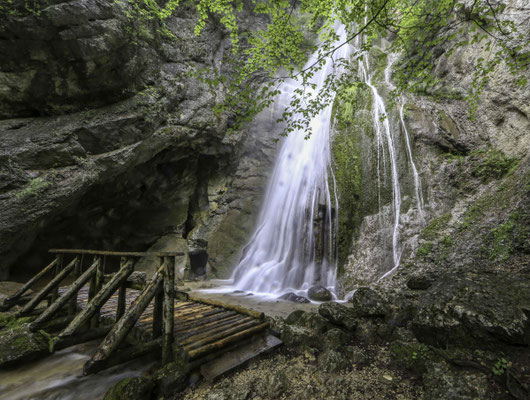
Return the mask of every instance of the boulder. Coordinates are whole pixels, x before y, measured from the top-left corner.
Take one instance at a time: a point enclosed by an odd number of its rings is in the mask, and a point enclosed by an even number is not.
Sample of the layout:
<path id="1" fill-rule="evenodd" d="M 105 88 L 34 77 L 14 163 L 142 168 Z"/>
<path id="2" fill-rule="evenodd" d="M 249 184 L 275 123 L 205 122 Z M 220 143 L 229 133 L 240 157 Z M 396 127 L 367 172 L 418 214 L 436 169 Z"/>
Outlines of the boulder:
<path id="1" fill-rule="evenodd" d="M 363 364 L 367 362 L 368 360 L 368 356 L 365 351 L 361 347 L 355 346 L 350 346 L 346 347 L 345 352 L 349 359 L 355 364 Z"/>
<path id="2" fill-rule="evenodd" d="M 328 330 L 328 324 L 326 320 L 318 314 L 311 312 L 311 313 L 300 310 L 296 310 L 289 315 L 285 320 L 285 324 L 281 329 L 281 338 L 284 343 L 289 346 L 298 346 L 303 345 L 313 347 L 318 347 L 321 343 L 322 339 L 321 338 L 322 334 Z"/>
<path id="3" fill-rule="evenodd" d="M 322 342 L 324 349 L 334 350 L 339 351 L 350 341 L 350 336 L 340 329 L 336 328 L 332 328 L 326 332 L 322 335 Z"/>
<path id="4" fill-rule="evenodd" d="M 345 327 L 348 331 L 354 331 L 357 325 L 357 319 L 354 313 L 352 308 L 338 303 L 331 302 L 327 303 L 324 303 L 320 305 L 318 310 L 320 315 L 325 318 L 332 323 L 336 325 Z"/>
<path id="5" fill-rule="evenodd" d="M 328 321 L 320 315 L 314 312 L 307 312 L 300 310 L 296 310 L 289 315 L 285 320 L 286 324 L 291 325 L 296 325 L 301 327 L 306 328 L 318 334 L 322 334 L 328 330 Z"/>
<path id="6" fill-rule="evenodd" d="M 190 365 L 185 361 L 181 359 L 177 359 L 158 370 L 153 374 L 152 378 L 157 384 L 159 393 L 165 396 L 182 391 L 188 386 L 190 369 Z"/>
<path id="7" fill-rule="evenodd" d="M 333 350 L 326 350 L 319 356 L 318 361 L 319 368 L 325 372 L 334 373 L 348 368 L 351 364 L 347 358 L 341 352 Z"/>
<path id="8" fill-rule="evenodd" d="M 0 368 L 2 368 L 36 359 L 50 353 L 49 346 L 49 339 L 42 331 L 38 332 L 30 332 L 27 318 L 17 320 L 13 318 L 8 320 L 4 318 L 2 323 L 4 328 L 0 330 Z"/>
<path id="9" fill-rule="evenodd" d="M 304 346 L 315 347 L 320 343 L 318 335 L 309 329 L 294 325 L 285 325 L 281 333 L 281 339 L 285 345 L 290 346 Z"/>
<path id="10" fill-rule="evenodd" d="M 357 289 L 350 301 L 352 305 L 354 314 L 360 317 L 382 318 L 389 314 L 390 310 L 387 303 L 379 293 L 372 289 L 366 287 L 362 287 Z"/>
<path id="11" fill-rule="evenodd" d="M 126 378 L 114 384 L 107 392 L 103 398 L 103 400 L 148 400 L 154 397 L 153 395 L 153 391 L 155 384 L 152 380 L 142 377 L 136 377 L 134 378 Z"/>
<path id="12" fill-rule="evenodd" d="M 490 391 L 491 385 L 488 381 L 488 376 L 484 372 L 477 370 L 454 369 L 445 362 L 441 361 L 439 362 L 433 362 L 428 364 L 426 373 L 423 376 L 424 396 L 425 400 L 436 400 L 440 399 L 453 400 L 498 399 Z"/>
<path id="13" fill-rule="evenodd" d="M 292 292 L 290 292 L 277 297 L 280 299 L 292 302 L 299 303 L 309 303 L 310 301 L 306 298 L 302 296 L 299 296 Z"/>
<path id="14" fill-rule="evenodd" d="M 323 302 L 332 300 L 332 295 L 330 291 L 328 289 L 321 285 L 317 285 L 310 287 L 307 293 L 307 294 L 309 298 L 310 299 L 314 301 L 321 301 Z"/>
<path id="15" fill-rule="evenodd" d="M 467 277 L 457 276 L 451 274 L 442 278 L 420 298 L 417 313 L 412 322 L 412 328 L 415 335 L 422 342 L 440 347 L 444 347 L 449 344 L 454 345 L 474 345 L 483 346 L 497 342 L 508 343 L 515 345 L 530 345 L 530 293 L 523 278 L 519 278 L 515 275 L 509 276 L 505 274 L 487 274 L 475 275 Z"/>

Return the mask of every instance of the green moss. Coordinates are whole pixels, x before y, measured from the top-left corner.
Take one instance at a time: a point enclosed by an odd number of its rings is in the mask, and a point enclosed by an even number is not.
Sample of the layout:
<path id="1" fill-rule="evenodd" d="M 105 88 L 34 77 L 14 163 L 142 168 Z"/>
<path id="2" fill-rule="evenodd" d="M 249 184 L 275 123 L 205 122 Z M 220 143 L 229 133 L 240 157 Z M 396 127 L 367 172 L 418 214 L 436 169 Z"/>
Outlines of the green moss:
<path id="1" fill-rule="evenodd" d="M 430 254 L 432 254 L 431 253 L 433 249 L 433 243 L 431 242 L 426 242 L 419 247 L 416 253 L 416 255 L 420 257 L 424 257 Z"/>
<path id="2" fill-rule="evenodd" d="M 346 261 L 351 249 L 352 240 L 360 225 L 364 213 L 362 204 L 363 164 L 361 149 L 362 136 L 371 126 L 370 118 L 366 118 L 362 111 L 371 109 L 371 95 L 369 89 L 364 83 L 356 82 L 341 91 L 335 102 L 333 113 L 336 129 L 331 148 L 336 188 L 331 188 L 332 193 L 336 192 L 339 208 L 338 223 L 339 227 L 338 242 L 338 264 L 340 270 Z"/>
<path id="3" fill-rule="evenodd" d="M 496 228 L 491 230 L 492 240 L 489 255 L 490 260 L 497 260 L 506 261 L 515 251 L 518 244 L 525 242 L 530 235 L 530 227 L 524 223 L 520 223 L 522 214 L 517 211 L 509 215 L 509 216 L 505 223 L 501 224 Z"/>
<path id="4" fill-rule="evenodd" d="M 16 318 L 13 314 L 9 314 L 5 313 L 7 314 L 0 314 L 0 329 L 6 328 L 9 329 L 17 329 L 30 322 L 35 318 L 33 317 L 26 317 Z"/>
<path id="5" fill-rule="evenodd" d="M 388 64 L 388 54 L 379 48 L 377 47 L 372 47 L 369 53 L 372 60 L 372 64 L 371 66 L 374 71 L 374 77 L 376 80 L 383 81 L 384 79 L 384 73 L 386 68 Z"/>
<path id="6" fill-rule="evenodd" d="M 425 371 L 427 362 L 434 356 L 428 345 L 420 343 L 413 343 L 397 341 L 391 344 L 390 351 L 393 361 L 399 366 L 420 374 Z"/>
<path id="7" fill-rule="evenodd" d="M 26 187 L 17 193 L 15 194 L 16 198 L 23 198 L 28 196 L 35 195 L 42 191 L 50 185 L 50 182 L 46 181 L 43 177 L 38 177 L 31 180 Z"/>
<path id="8" fill-rule="evenodd" d="M 515 169 L 518 164 L 519 160 L 515 158 L 508 158 L 505 154 L 498 150 L 482 150 L 480 151 L 474 152 L 470 155 L 479 159 L 479 161 L 472 171 L 473 176 L 480 178 L 484 183 L 492 179 L 500 179 Z"/>
<path id="9" fill-rule="evenodd" d="M 451 218 L 451 213 L 446 213 L 441 216 L 431 221 L 423 230 L 420 235 L 421 239 L 429 240 L 433 240 L 437 239 L 444 227 L 445 228 L 447 224 Z"/>

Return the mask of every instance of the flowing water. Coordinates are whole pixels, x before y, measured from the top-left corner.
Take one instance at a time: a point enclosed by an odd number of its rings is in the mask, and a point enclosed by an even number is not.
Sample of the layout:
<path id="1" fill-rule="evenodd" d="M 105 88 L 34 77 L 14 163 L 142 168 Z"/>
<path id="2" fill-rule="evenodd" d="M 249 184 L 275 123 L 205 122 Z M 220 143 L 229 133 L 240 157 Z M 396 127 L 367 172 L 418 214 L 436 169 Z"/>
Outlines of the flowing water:
<path id="1" fill-rule="evenodd" d="M 397 142 L 400 139 L 392 134 L 401 131 L 391 124 L 393 123 L 387 111 L 385 100 L 381 95 L 378 88 L 372 81 L 374 73 L 370 66 L 368 54 L 359 52 L 363 39 L 359 38 L 356 43 L 356 50 L 364 56 L 358 58 L 359 79 L 368 86 L 372 93 L 372 117 L 377 145 L 377 168 L 379 207 L 379 214 L 383 215 L 381 203 L 381 187 L 386 182 L 381 182 L 381 176 L 385 179 L 387 175 L 387 169 L 390 168 L 390 173 L 392 192 L 392 209 L 393 213 L 392 234 L 392 247 L 393 261 L 392 268 L 382 274 L 379 279 L 383 279 L 398 268 L 403 250 L 400 238 L 400 221 L 402 202 L 402 196 L 397 161 L 399 156 Z M 407 151 L 406 155 L 410 164 L 414 181 L 416 203 L 420 219 L 424 223 L 424 208 L 420 178 L 413 158 L 408 131 L 404 119 L 404 98 L 400 97 L 398 101 L 399 111 L 399 118 Z M 396 88 L 391 81 L 391 73 L 393 64 L 398 58 L 397 54 L 389 53 L 387 65 L 384 72 L 384 83 L 390 91 Z M 388 156 L 390 166 L 386 165 Z"/>
<path id="2" fill-rule="evenodd" d="M 243 252 L 243 256 L 233 275 L 234 284 L 238 289 L 267 294 L 280 294 L 289 291 L 302 292 L 315 284 L 320 284 L 333 290 L 336 282 L 336 262 L 334 240 L 337 228 L 334 215 L 338 205 L 332 203 L 330 191 L 330 181 L 333 186 L 333 177 L 330 173 L 330 131 L 332 104 L 329 104 L 311 120 L 310 125 L 312 134 L 307 139 L 305 131 L 295 131 L 290 133 L 283 143 L 267 190 L 263 207 L 260 214 L 256 230 Z M 316 72 L 311 82 L 317 86 L 312 93 L 307 93 L 307 102 L 316 97 L 329 75 L 339 73 L 336 60 L 348 56 L 349 46 L 342 46 L 334 56 L 335 62 L 331 58 L 327 59 L 323 68 Z M 276 115 L 280 116 L 292 100 L 294 91 L 303 87 L 297 80 L 284 83 L 275 104 Z M 340 38 L 337 43 L 342 43 L 346 37 L 345 28 L 341 27 L 336 30 Z M 309 58 L 307 65 L 313 64 L 316 60 L 316 54 Z M 282 132 L 283 127 L 278 124 L 278 135 Z M 302 115 L 293 115 L 294 120 L 302 118 Z"/>
<path id="3" fill-rule="evenodd" d="M 83 364 L 89 360 L 97 348 L 96 343 L 92 342 L 65 349 L 33 363 L 29 363 L 15 369 L 0 372 L 0 400 L 94 400 L 102 398 L 107 390 L 115 383 L 125 378 L 139 376 L 152 364 L 142 360 L 138 360 L 111 368 L 94 375 L 82 376 Z"/>

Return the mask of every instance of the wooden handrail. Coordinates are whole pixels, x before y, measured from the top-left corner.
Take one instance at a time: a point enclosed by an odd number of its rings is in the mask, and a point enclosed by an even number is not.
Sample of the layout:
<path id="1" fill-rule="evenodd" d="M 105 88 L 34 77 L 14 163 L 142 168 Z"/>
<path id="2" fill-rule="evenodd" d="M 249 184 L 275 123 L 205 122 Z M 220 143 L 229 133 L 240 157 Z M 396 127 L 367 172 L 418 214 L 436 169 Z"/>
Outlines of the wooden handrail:
<path id="1" fill-rule="evenodd" d="M 96 255 L 109 256 L 132 257 L 145 257 L 149 256 L 162 257 L 184 256 L 184 252 L 126 252 L 106 251 L 98 250 L 76 249 L 50 249 L 48 253 L 57 254 L 74 254 L 79 255 L 83 254 Z"/>

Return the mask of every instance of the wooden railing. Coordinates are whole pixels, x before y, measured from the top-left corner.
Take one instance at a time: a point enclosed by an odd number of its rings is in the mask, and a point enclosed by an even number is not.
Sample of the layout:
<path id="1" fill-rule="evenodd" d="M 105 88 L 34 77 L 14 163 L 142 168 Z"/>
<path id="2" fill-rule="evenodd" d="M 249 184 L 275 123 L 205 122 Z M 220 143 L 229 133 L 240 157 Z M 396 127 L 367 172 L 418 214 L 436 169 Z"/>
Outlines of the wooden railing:
<path id="1" fill-rule="evenodd" d="M 23 304 L 22 308 L 17 314 L 21 316 L 38 314 L 37 318 L 30 324 L 30 329 L 34 331 L 47 326 L 62 326 L 62 331 L 54 338 L 54 349 L 59 349 L 105 336 L 97 351 L 84 368 L 85 374 L 97 372 L 108 367 L 156 350 L 160 350 L 163 364 L 171 361 L 173 356 L 174 299 L 175 295 L 174 281 L 175 257 L 184 255 L 179 252 L 118 252 L 76 249 L 53 249 L 49 252 L 56 255 L 54 260 L 5 301 L 4 308 L 10 308 L 17 304 Z M 152 324 L 152 340 L 121 352 L 120 347 L 139 318 L 154 298 L 154 306 Z M 128 280 L 134 270 L 135 259 L 148 256 L 159 258 L 158 269 L 149 282 L 143 285 Z M 114 323 L 100 325 L 100 310 L 115 292 L 119 294 Z M 88 305 L 78 312 L 76 303 L 79 291 L 89 282 Z M 106 257 L 120 257 L 120 267 L 116 273 L 105 275 L 105 261 Z M 51 275 L 51 280 L 38 292 L 32 296 L 25 295 L 40 279 Z M 141 293 L 126 310 L 126 292 L 128 288 L 141 289 Z M 75 280 L 59 295 L 58 287 L 70 275 Z M 86 270 L 82 271 L 84 256 L 93 256 L 92 262 Z M 48 300 L 48 306 L 41 312 L 35 309 L 44 300 Z M 67 256 L 73 256 L 72 260 L 64 267 L 64 261 Z"/>

